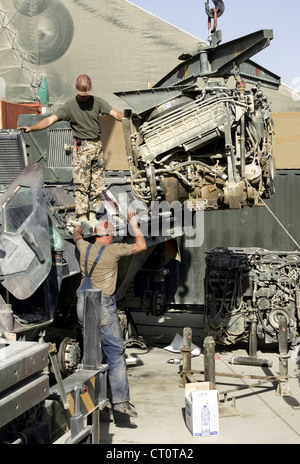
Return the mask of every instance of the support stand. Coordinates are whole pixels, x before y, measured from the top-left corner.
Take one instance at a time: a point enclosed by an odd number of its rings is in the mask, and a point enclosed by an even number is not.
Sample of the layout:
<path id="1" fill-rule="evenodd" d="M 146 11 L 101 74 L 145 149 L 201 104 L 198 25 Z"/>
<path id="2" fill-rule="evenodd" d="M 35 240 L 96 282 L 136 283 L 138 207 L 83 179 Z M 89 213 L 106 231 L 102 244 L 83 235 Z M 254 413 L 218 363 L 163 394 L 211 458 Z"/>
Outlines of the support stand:
<path id="1" fill-rule="evenodd" d="M 67 443 L 81 443 L 83 440 L 88 441 L 92 444 L 100 444 L 100 429 L 99 422 L 100 418 L 99 409 L 103 409 L 106 405 L 108 401 L 106 396 L 107 388 L 107 365 L 102 364 L 101 325 L 101 291 L 95 290 L 86 290 L 84 296 L 84 353 L 82 370 L 77 372 L 80 375 L 94 374 L 95 390 L 94 404 L 92 405 L 90 414 L 84 416 L 81 411 L 81 396 L 88 392 L 85 386 L 85 383 L 77 385 L 74 390 L 75 392 L 75 409 L 74 416 L 70 418 L 71 434 L 71 440 Z M 90 421 L 91 425 L 85 424 Z"/>
<path id="2" fill-rule="evenodd" d="M 92 426 L 86 426 L 85 423 L 83 414 L 81 413 L 80 402 L 80 396 L 83 392 L 83 386 L 76 386 L 74 390 L 75 394 L 75 398 L 74 413 L 70 420 L 71 437 L 67 444 L 78 444 L 84 442 L 92 445 Z"/>
<path id="3" fill-rule="evenodd" d="M 191 357 L 192 347 L 191 349 L 192 341 L 192 329 L 188 327 L 183 329 L 183 346 L 181 350 L 181 352 L 183 356 L 183 362 L 181 372 L 181 378 L 179 382 L 179 386 L 183 388 L 188 381 L 193 382 L 191 367 Z"/>
<path id="4" fill-rule="evenodd" d="M 205 338 L 203 346 L 204 350 L 204 380 L 207 381 L 211 382 L 215 385 L 215 343 L 213 337 L 210 336 Z"/>
<path id="5" fill-rule="evenodd" d="M 101 291 L 97 290 L 85 290 L 84 295 L 84 351 L 83 362 L 74 373 L 62 380 L 55 353 L 55 347 L 50 346 L 49 353 L 51 361 L 57 382 L 50 390 L 49 397 L 55 399 L 60 398 L 65 411 L 66 423 L 69 429 L 67 433 L 70 437 L 66 440 L 65 444 L 79 444 L 83 443 L 100 444 L 99 410 L 103 409 L 108 404 L 107 391 L 107 376 L 108 364 L 102 364 L 101 327 Z"/>
<path id="6" fill-rule="evenodd" d="M 187 382 L 195 382 L 194 374 L 204 374 L 204 380 L 216 384 L 215 376 L 229 377 L 239 379 L 255 379 L 259 382 L 250 385 L 248 384 L 238 386 L 228 391 L 219 393 L 224 396 L 224 401 L 227 401 L 228 394 L 237 391 L 261 386 L 262 384 L 276 380 L 278 381 L 277 394 L 281 396 L 290 396 L 291 392 L 289 387 L 288 376 L 288 362 L 287 321 L 283 315 L 279 322 L 279 334 L 278 338 L 279 344 L 279 376 L 267 376 L 245 375 L 222 373 L 215 373 L 215 343 L 212 337 L 206 337 L 203 344 L 204 352 L 204 370 L 192 370 L 191 365 L 191 348 L 192 340 L 190 328 L 184 328 L 183 333 L 184 346 L 181 351 L 183 355 L 183 364 L 179 386 L 184 387 Z M 244 364 L 258 366 L 265 366 L 269 367 L 273 364 L 268 360 L 256 358 L 253 354 L 257 354 L 257 347 L 254 337 L 254 334 L 256 338 L 256 328 L 254 323 L 251 328 L 251 349 L 249 350 L 252 356 L 248 358 L 237 357 L 239 364 Z"/>
<path id="7" fill-rule="evenodd" d="M 288 375 L 288 360 L 289 356 L 288 353 L 287 330 L 287 318 L 284 316 L 280 316 L 279 321 L 278 343 L 279 345 L 279 374 L 277 390 L 277 394 L 280 396 L 291 396 L 291 392 L 289 384 Z"/>
<path id="8" fill-rule="evenodd" d="M 267 367 L 272 367 L 273 364 L 272 361 L 260 358 L 257 358 L 257 321 L 252 319 L 251 324 L 249 338 L 249 357 L 233 356 L 231 359 L 231 364 Z"/>

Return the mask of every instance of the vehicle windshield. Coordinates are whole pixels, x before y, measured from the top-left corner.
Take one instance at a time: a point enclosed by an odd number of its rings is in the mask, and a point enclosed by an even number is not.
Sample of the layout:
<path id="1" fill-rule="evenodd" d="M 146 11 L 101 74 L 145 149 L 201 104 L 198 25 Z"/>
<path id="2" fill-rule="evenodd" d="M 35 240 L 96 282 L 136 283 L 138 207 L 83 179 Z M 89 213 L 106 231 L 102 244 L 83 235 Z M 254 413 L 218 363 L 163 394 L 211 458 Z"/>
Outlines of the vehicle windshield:
<path id="1" fill-rule="evenodd" d="M 30 187 L 26 187 L 18 186 L 12 197 L 3 205 L 4 221 L 4 228 L 5 232 L 11 233 L 15 233 L 30 215 L 33 211 L 33 206 L 32 191 Z"/>

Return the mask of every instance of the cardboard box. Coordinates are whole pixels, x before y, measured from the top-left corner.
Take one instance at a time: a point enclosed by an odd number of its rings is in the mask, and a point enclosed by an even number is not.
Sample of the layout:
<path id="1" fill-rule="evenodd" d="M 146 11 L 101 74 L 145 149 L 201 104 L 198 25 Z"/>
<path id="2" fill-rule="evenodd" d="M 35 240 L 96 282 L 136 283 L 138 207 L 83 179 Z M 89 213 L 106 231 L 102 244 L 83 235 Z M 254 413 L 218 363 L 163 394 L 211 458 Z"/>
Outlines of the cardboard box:
<path id="1" fill-rule="evenodd" d="M 219 420 L 218 397 L 218 393 L 214 385 L 210 382 L 198 382 L 196 383 L 190 383 L 185 385 L 185 407 L 186 425 L 194 437 L 213 436 L 219 436 Z"/>

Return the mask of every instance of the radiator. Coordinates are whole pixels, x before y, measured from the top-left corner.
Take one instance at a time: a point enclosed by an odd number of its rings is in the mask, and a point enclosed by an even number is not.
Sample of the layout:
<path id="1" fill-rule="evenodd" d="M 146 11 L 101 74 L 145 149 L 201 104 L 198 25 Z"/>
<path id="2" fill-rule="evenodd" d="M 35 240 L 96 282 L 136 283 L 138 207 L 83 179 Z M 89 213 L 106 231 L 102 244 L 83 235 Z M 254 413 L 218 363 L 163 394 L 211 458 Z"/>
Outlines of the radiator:
<path id="1" fill-rule="evenodd" d="M 0 185 L 8 185 L 12 183 L 25 167 L 27 163 L 26 146 L 24 141 L 23 134 L 17 130 L 9 129 L 7 130 L 0 130 Z"/>
<path id="2" fill-rule="evenodd" d="M 72 167 L 72 148 L 74 144 L 74 140 L 71 129 L 66 128 L 64 129 L 48 129 L 48 145 L 49 149 L 47 157 L 47 163 L 46 167 L 51 168 L 57 168 Z"/>

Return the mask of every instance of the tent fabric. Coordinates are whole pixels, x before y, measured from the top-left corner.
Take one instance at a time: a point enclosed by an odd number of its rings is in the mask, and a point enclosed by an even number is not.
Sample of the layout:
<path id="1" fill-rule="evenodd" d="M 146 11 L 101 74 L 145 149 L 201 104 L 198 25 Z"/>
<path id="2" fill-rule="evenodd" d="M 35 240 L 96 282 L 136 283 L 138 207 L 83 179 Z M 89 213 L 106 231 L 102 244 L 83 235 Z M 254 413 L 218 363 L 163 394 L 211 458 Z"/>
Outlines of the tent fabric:
<path id="1" fill-rule="evenodd" d="M 74 87 L 75 79 L 79 74 L 86 73 L 92 78 L 94 93 L 104 98 L 114 107 L 122 110 L 123 101 L 113 94 L 118 91 L 147 88 L 149 81 L 152 85 L 177 64 L 178 56 L 183 52 L 194 50 L 197 46 L 199 39 L 188 34 L 131 4 L 124 0 L 52 0 L 45 3 L 45 8 L 37 8 L 42 0 L 0 0 L 0 17 L 2 25 L 0 45 L 0 76 L 6 80 L 6 99 L 12 102 L 29 101 L 36 99 L 39 87 L 44 77 L 47 77 L 50 103 L 55 106 L 63 103 L 75 94 Z M 24 7 L 20 9 L 21 3 L 25 3 Z"/>
<path id="2" fill-rule="evenodd" d="M 115 95 L 114 92 L 145 89 L 149 84 L 153 85 L 178 64 L 178 58 L 181 54 L 195 51 L 202 40 L 189 34 L 154 16 L 125 0 L 16 0 L 0 0 L 0 17 L 2 28 L 0 32 L 0 77 L 5 79 L 6 87 L 6 100 L 12 102 L 24 102 L 37 101 L 40 86 L 46 76 L 49 95 L 49 112 L 53 112 L 57 106 L 61 105 L 75 94 L 74 87 L 75 79 L 79 74 L 86 73 L 92 78 L 94 94 L 101 96 L 117 109 L 123 110 L 129 106 Z M 300 111 L 300 100 L 287 86 L 281 85 L 279 92 L 270 91 L 273 111 Z"/>

